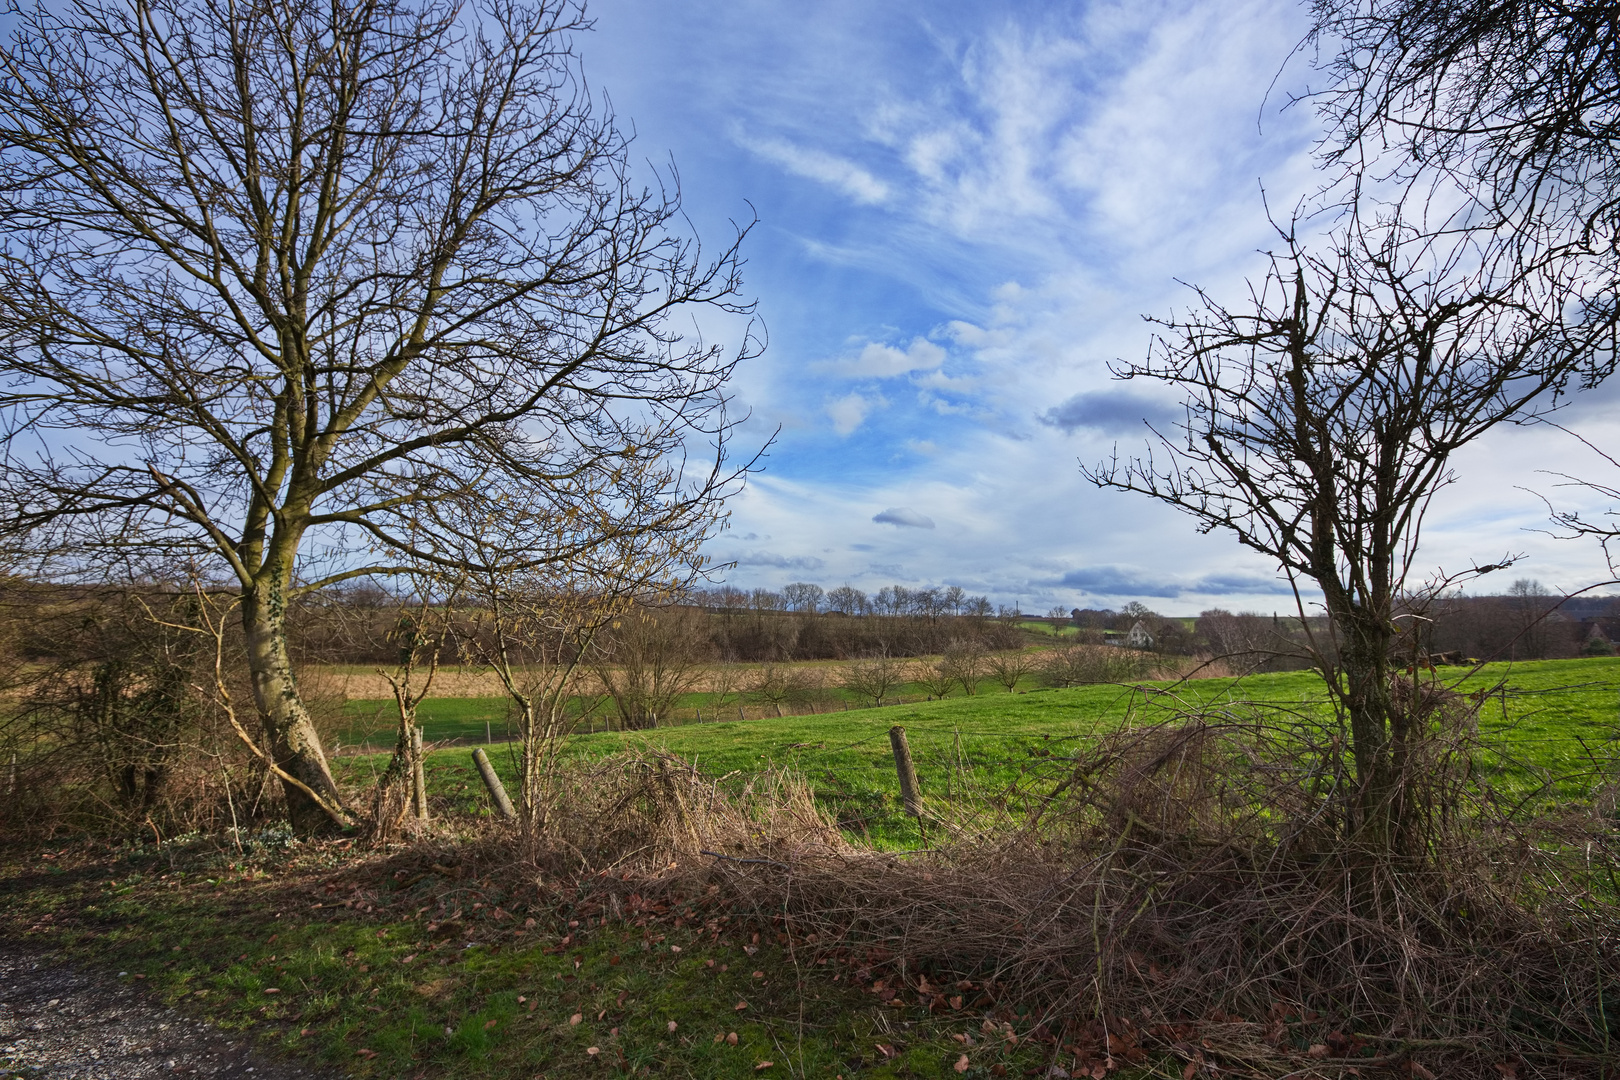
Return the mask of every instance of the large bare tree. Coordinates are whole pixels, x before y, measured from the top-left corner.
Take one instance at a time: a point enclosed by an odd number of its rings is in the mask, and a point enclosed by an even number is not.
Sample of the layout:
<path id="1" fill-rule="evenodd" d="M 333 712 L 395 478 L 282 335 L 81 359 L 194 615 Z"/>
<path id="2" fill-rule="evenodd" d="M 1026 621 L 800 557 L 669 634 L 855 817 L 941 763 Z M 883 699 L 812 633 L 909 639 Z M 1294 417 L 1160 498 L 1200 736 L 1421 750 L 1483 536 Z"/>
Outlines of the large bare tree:
<path id="1" fill-rule="evenodd" d="M 1391 679 L 1396 607 L 1412 572 L 1424 514 L 1436 492 L 1452 480 L 1451 456 L 1498 424 L 1546 411 L 1577 376 L 1595 377 L 1612 364 L 1617 310 L 1609 279 L 1578 258 L 1525 263 L 1519 237 L 1405 226 L 1394 207 L 1370 222 L 1351 216 L 1312 250 L 1290 233 L 1246 301 L 1233 307 L 1200 290 L 1196 308 L 1183 317 L 1163 320 L 1146 360 L 1115 373 L 1164 383 L 1182 394 L 1187 414 L 1179 432 L 1162 433 L 1144 458 L 1106 460 L 1086 472 L 1098 484 L 1147 494 L 1191 514 L 1203 530 L 1221 530 L 1270 559 L 1306 594 L 1320 589 L 1336 641 L 1319 643 L 1313 654 L 1348 724 L 1358 787 L 1351 813 L 1353 830 L 1375 850 L 1399 847 L 1405 760 L 1418 718 L 1395 705 Z M 1511 560 L 1491 558 L 1474 570 L 1485 571 Z"/>
<path id="2" fill-rule="evenodd" d="M 675 334 L 670 315 L 703 304 L 739 313 L 736 245 L 709 259 L 670 225 L 680 211 L 675 193 L 632 184 L 625 141 L 586 87 L 569 43 L 588 23 L 570 0 L 362 0 L 354 5 L 306 0 L 88 0 L 21 11 L 0 57 L 0 398 L 4 421 L 4 531 L 54 555 L 39 572 L 91 576 L 116 562 L 206 556 L 239 587 L 248 665 L 267 743 L 279 767 L 322 796 L 336 795 L 320 742 L 299 697 L 287 651 L 288 604 L 296 591 L 442 560 L 423 509 L 453 498 L 460 514 L 498 515 L 513 486 L 541 491 L 557 514 L 589 516 L 588 542 L 624 542 L 649 523 L 666 530 L 710 513 L 727 486 L 725 380 L 752 340 L 731 353 Z M 603 500 L 629 462 L 697 452 L 701 468 L 669 470 L 661 491 Z M 327 803 L 285 786 L 291 823 L 305 833 L 328 826 Z"/>

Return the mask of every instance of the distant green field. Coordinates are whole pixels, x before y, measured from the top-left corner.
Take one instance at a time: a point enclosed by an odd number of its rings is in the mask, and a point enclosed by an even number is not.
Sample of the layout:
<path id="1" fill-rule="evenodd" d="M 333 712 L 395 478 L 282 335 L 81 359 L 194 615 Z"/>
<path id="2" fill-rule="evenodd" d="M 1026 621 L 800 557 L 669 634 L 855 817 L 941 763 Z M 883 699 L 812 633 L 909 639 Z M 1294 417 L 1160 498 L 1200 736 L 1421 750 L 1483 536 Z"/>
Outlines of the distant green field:
<path id="1" fill-rule="evenodd" d="M 1168 718 L 1179 710 L 1239 702 L 1324 712 L 1322 683 L 1311 673 L 1299 672 L 1170 684 L 1149 682 L 1136 687 L 1098 686 L 1017 693 L 993 692 L 941 701 L 804 716 L 685 725 L 627 734 L 598 732 L 573 738 L 570 753 L 603 756 L 628 746 L 659 748 L 693 761 L 711 776 L 786 766 L 809 778 L 820 800 L 852 831 L 889 845 L 916 842 L 916 827 L 901 814 L 887 731 L 895 723 L 906 727 L 926 798 L 947 800 L 960 794 L 965 781 L 977 790 L 1011 781 L 1052 753 L 1099 730 Z M 1612 757 L 1620 746 L 1620 657 L 1492 665 L 1458 685 L 1465 691 L 1503 687 L 1481 713 L 1481 728 L 1496 750 L 1480 763 L 1484 777 L 1501 787 L 1527 793 L 1543 788 L 1560 798 L 1580 798 L 1587 790 L 1596 762 Z M 465 748 L 445 748 L 429 757 L 430 784 L 438 794 L 475 811 L 484 803 Z M 457 722 L 481 738 L 484 718 L 498 718 L 496 733 L 504 726 L 504 705 L 490 699 L 443 699 L 432 703 L 431 724 Z M 349 757 L 341 762 L 351 781 L 380 768 L 378 757 Z M 505 747 L 494 747 L 491 754 L 501 772 L 510 778 L 512 761 Z"/>

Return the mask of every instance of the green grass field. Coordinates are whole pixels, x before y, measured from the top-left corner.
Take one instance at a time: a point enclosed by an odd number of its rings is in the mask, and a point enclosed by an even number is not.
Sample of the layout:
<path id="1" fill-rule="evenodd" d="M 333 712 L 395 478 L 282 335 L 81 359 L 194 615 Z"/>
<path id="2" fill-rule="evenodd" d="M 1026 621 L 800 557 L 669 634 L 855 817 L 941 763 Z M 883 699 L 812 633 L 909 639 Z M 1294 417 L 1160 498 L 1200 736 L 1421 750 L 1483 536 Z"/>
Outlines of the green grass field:
<path id="1" fill-rule="evenodd" d="M 689 759 L 709 775 L 751 774 L 771 767 L 793 769 L 810 780 L 820 800 L 850 832 L 884 846 L 911 846 L 919 839 L 915 824 L 902 813 L 887 731 L 896 723 L 906 728 L 926 799 L 949 800 L 1011 783 L 1080 739 L 1128 723 L 1152 723 L 1191 709 L 1257 705 L 1327 714 L 1321 682 L 1313 673 L 1295 672 L 1172 684 L 1108 685 L 1014 693 L 984 692 L 976 696 L 846 712 L 664 727 L 642 732 L 584 734 L 571 739 L 569 753 L 595 757 L 630 747 L 656 748 Z M 1491 665 L 1457 684 L 1464 692 L 1499 688 L 1482 709 L 1479 726 L 1492 750 L 1479 762 L 1484 778 L 1504 789 L 1568 799 L 1584 796 L 1598 763 L 1613 755 L 1620 730 L 1620 657 Z M 428 762 L 430 786 L 438 797 L 463 810 L 480 813 L 486 802 L 465 746 L 434 751 Z M 500 702 L 490 699 L 444 699 L 423 704 L 431 739 L 454 729 L 482 742 L 482 719 Z M 347 781 L 362 783 L 383 766 L 379 755 L 342 758 Z M 508 778 L 515 772 L 509 745 L 490 748 L 499 771 Z"/>

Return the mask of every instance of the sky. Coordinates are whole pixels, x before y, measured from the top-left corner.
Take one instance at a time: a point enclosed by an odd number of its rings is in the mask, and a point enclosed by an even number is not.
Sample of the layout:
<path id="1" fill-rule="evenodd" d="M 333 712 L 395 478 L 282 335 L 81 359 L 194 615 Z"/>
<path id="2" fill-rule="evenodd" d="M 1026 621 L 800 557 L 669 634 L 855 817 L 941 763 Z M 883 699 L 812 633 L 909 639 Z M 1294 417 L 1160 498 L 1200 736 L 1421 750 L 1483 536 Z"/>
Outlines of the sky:
<path id="1" fill-rule="evenodd" d="M 711 248 L 725 244 L 737 223 L 758 219 L 745 244 L 746 288 L 769 343 L 764 355 L 740 366 L 733 388 L 742 448 L 775 440 L 708 551 L 734 586 L 776 588 L 793 581 L 860 587 L 954 585 L 1030 612 L 1142 602 L 1163 613 L 1291 610 L 1292 592 L 1267 559 L 1143 496 L 1094 488 L 1078 466 L 1144 448 L 1145 422 L 1175 417 L 1176 401 L 1110 377 L 1109 363 L 1142 359 L 1151 335 L 1142 317 L 1186 308 L 1192 283 L 1235 301 L 1262 271 L 1273 234 L 1266 207 L 1284 213 L 1318 184 L 1311 153 L 1320 130 L 1309 109 L 1284 107 L 1314 74 L 1296 49 L 1307 27 L 1303 5 L 1287 2 L 848 2 L 600 0 L 589 9 L 596 27 L 577 42 L 587 78 L 635 138 L 631 152 L 645 175 L 678 173 L 690 226 Z M 1548 505 L 1602 511 L 1590 494 L 1560 483 L 1558 472 L 1613 482 L 1612 467 L 1571 433 L 1544 426 L 1500 428 L 1455 458 L 1458 480 L 1435 498 L 1415 566 L 1420 574 L 1524 556 L 1509 573 L 1570 592 L 1610 578 L 1596 545 L 1548 535 Z M 1566 409 L 1560 423 L 1601 448 L 1620 448 L 1607 388 Z M 692 331 L 723 343 L 741 340 L 740 321 L 700 314 Z M 1470 592 L 1504 591 L 1512 580 L 1481 579 Z"/>

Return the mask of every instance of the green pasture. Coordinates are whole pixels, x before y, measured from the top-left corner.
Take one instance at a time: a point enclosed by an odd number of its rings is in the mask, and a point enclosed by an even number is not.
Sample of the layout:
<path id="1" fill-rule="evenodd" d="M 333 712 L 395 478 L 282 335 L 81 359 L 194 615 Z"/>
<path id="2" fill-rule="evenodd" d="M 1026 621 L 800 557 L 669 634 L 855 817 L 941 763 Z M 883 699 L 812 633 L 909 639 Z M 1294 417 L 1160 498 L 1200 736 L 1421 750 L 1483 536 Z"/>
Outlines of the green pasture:
<path id="1" fill-rule="evenodd" d="M 917 843 L 917 827 L 901 813 L 888 731 L 896 723 L 906 728 L 925 797 L 939 804 L 984 796 L 1036 770 L 1046 771 L 1089 735 L 1125 724 L 1147 724 L 1195 710 L 1258 708 L 1327 718 L 1322 683 L 1312 672 L 1295 672 L 1222 679 L 1098 686 L 1013 693 L 984 692 L 972 697 L 809 715 L 664 727 L 642 732 L 581 734 L 570 741 L 569 753 L 595 758 L 629 747 L 663 750 L 694 762 L 707 774 L 748 776 L 769 768 L 788 768 L 808 778 L 821 801 L 851 833 L 887 846 Z M 1490 749 L 1478 764 L 1484 781 L 1521 796 L 1579 799 L 1589 791 L 1593 776 L 1614 756 L 1620 734 L 1620 657 L 1489 665 L 1472 676 L 1457 668 L 1450 684 L 1466 692 L 1491 691 L 1480 713 L 1480 729 Z M 467 811 L 484 812 L 485 799 L 465 747 L 439 749 L 428 758 L 429 783 L 437 799 Z M 505 706 L 487 699 L 444 699 L 423 704 L 430 732 L 458 715 L 468 738 L 482 737 L 482 710 Z M 349 782 L 362 782 L 382 767 L 380 755 L 342 758 Z M 490 748 L 498 770 L 510 779 L 514 769 L 509 745 Z"/>

